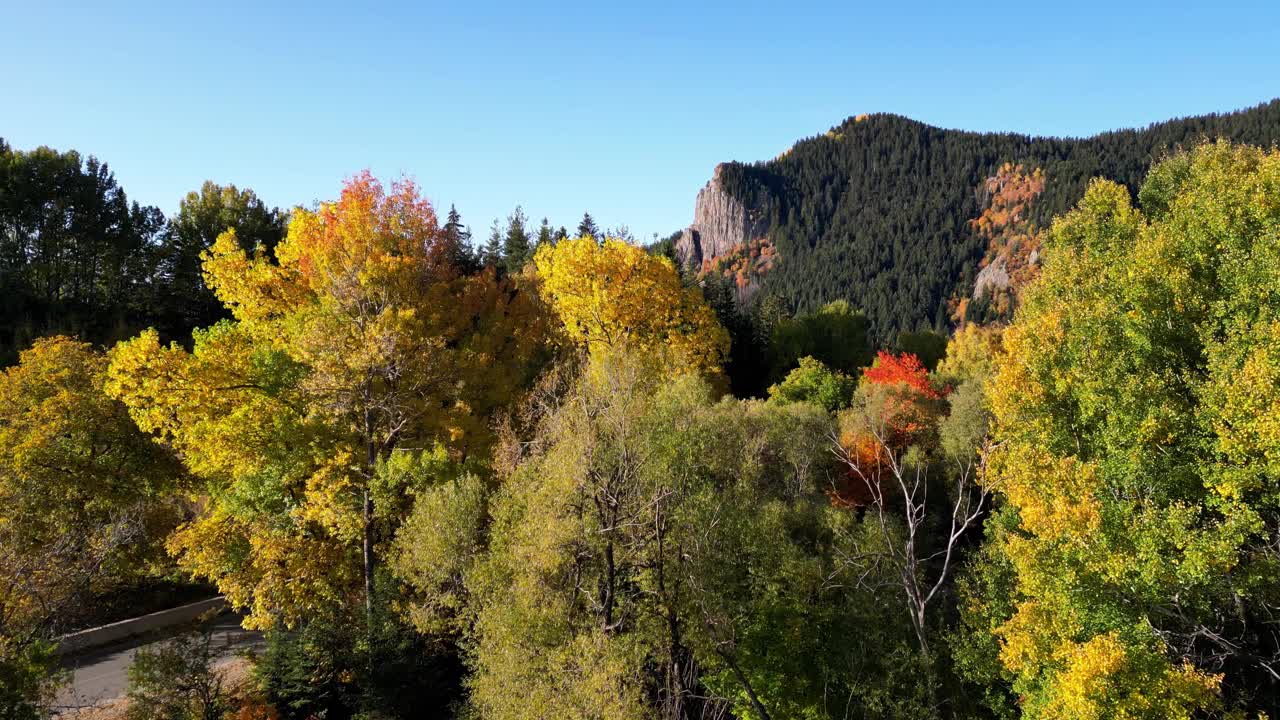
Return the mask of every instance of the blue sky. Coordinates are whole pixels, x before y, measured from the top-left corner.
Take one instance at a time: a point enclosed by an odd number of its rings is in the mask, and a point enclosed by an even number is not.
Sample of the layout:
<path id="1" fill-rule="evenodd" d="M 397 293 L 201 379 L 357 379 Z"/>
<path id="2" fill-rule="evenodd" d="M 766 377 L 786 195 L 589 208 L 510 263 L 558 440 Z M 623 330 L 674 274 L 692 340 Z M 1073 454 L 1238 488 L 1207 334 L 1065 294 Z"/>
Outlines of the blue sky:
<path id="1" fill-rule="evenodd" d="M 519 202 L 531 217 L 572 227 L 588 208 L 603 227 L 627 224 L 640 239 L 680 229 L 691 220 L 694 197 L 719 161 L 766 159 L 854 114 L 887 110 L 946 127 L 1074 135 L 1251 105 L 1280 95 L 1280 2 L 1229 3 L 953 2 L 932 6 L 902 2 L 573 3 L 457 2 L 324 3 L 88 3 L 0 0 L 0 135 L 20 149 L 43 145 L 95 154 L 109 163 L 131 197 L 172 213 L 182 195 L 207 179 L 253 188 L 267 203 L 289 207 L 335 196 L 344 177 L 368 167 L 381 177 L 413 176 L 439 207 L 455 203 L 478 236 Z"/>

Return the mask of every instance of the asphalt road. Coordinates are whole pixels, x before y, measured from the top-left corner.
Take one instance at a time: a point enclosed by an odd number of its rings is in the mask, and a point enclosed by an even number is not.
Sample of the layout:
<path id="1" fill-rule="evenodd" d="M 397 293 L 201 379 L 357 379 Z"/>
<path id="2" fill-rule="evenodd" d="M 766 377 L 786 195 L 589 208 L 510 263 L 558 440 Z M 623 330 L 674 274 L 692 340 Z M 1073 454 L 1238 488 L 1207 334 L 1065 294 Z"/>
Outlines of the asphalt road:
<path id="1" fill-rule="evenodd" d="M 73 672 L 72 681 L 59 694 L 57 705 L 63 708 L 77 708 L 90 706 L 108 700 L 124 696 L 128 689 L 127 672 L 138 649 L 163 643 L 166 638 L 149 637 L 127 641 L 88 651 L 66 659 L 63 665 Z M 239 615 L 227 613 L 209 622 L 208 627 L 213 631 L 212 640 L 221 658 L 231 657 L 239 650 L 260 648 L 264 641 L 261 633 L 242 630 L 240 626 L 241 619 Z"/>

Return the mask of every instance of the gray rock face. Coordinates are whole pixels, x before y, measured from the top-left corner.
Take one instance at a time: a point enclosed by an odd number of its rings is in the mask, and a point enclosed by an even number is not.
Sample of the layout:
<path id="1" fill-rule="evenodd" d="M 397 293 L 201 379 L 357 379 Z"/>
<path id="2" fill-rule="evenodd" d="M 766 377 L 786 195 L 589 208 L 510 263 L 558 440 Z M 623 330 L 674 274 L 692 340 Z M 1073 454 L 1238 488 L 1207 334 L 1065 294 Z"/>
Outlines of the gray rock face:
<path id="1" fill-rule="evenodd" d="M 699 268 L 705 260 L 712 259 L 728 253 L 736 246 L 767 235 L 768 221 L 756 210 L 745 206 L 722 190 L 720 184 L 721 166 L 717 166 L 712 178 L 697 195 L 693 224 L 684 231 L 676 243 L 676 254 L 686 267 Z"/>
<path id="2" fill-rule="evenodd" d="M 977 299 L 990 290 L 1001 289 L 1007 289 L 1010 284 L 1010 276 L 1005 265 L 1005 261 L 1002 257 L 995 260 L 981 270 L 976 277 L 972 298 Z"/>
<path id="3" fill-rule="evenodd" d="M 683 230 L 675 245 L 676 254 L 682 265 L 692 268 L 697 268 L 701 266 L 704 259 L 700 234 L 698 230 L 692 226 Z"/>

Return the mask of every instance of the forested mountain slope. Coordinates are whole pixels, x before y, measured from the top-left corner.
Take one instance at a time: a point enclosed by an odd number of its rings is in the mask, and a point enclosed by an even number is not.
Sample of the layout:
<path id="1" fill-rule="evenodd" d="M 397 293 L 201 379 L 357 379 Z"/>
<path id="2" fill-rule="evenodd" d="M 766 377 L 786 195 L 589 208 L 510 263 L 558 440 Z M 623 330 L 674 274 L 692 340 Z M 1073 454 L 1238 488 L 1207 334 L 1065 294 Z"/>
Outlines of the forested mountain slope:
<path id="1" fill-rule="evenodd" d="M 1079 139 L 1035 137 L 1009 133 L 982 133 L 941 129 L 896 115 L 876 114 L 850 118 L 823 135 L 805 139 L 775 159 L 752 164 L 724 163 L 700 196 L 694 225 L 677 248 L 688 261 L 736 276 L 740 288 L 756 288 L 780 296 L 797 312 L 809 311 L 835 299 L 845 299 L 868 314 L 874 336 L 890 340 L 898 331 L 947 325 L 957 299 L 971 294 L 980 263 L 994 241 L 974 223 L 991 205 L 994 185 L 1002 167 L 1011 164 L 1027 174 L 1043 171 L 1044 183 L 1020 219 L 1034 230 L 1078 201 L 1092 177 L 1115 179 L 1134 193 L 1152 162 L 1175 148 L 1218 137 L 1266 147 L 1280 141 L 1280 99 L 1244 111 L 1186 118 Z M 733 218 L 712 217 L 716 206 L 740 212 Z"/>

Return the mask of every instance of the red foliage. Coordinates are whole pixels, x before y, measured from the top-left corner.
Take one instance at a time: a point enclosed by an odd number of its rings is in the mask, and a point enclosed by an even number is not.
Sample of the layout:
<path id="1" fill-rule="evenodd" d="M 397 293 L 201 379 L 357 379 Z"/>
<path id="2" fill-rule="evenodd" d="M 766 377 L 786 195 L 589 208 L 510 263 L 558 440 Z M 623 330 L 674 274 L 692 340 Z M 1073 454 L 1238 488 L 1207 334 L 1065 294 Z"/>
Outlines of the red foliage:
<path id="1" fill-rule="evenodd" d="M 937 388 L 931 383 L 928 373 L 916 355 L 908 353 L 896 355 L 881 351 L 872 367 L 864 371 L 865 380 L 879 387 L 873 391 L 881 399 L 875 406 L 875 417 L 868 418 L 868 425 L 848 430 L 841 440 L 849 470 L 834 489 L 828 493 L 832 504 L 841 507 L 854 508 L 871 504 L 874 490 L 878 490 L 893 458 L 918 442 L 927 441 L 937 421 L 938 401 L 950 392 L 950 388 Z"/>
<path id="2" fill-rule="evenodd" d="M 868 381 L 887 386 L 902 383 L 916 390 L 929 399 L 938 399 L 944 396 L 947 392 L 935 389 L 928 378 L 928 373 L 916 355 L 909 353 L 894 355 L 884 351 L 880 351 L 874 364 L 863 372 Z"/>

